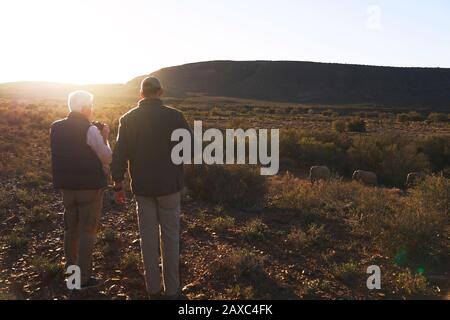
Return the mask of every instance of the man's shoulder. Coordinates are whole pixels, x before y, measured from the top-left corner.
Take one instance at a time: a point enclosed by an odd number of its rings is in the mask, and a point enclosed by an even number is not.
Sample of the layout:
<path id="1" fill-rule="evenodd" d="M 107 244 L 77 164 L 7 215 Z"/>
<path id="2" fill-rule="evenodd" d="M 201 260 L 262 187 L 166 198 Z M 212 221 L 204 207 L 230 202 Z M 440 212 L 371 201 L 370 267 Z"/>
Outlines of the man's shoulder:
<path id="1" fill-rule="evenodd" d="M 120 123 L 123 125 L 124 123 L 133 122 L 137 119 L 138 119 L 142 116 L 142 112 L 145 112 L 145 108 L 144 108 L 137 106 L 125 113 L 120 119 Z M 176 119 L 180 119 L 183 115 L 183 112 L 180 110 L 170 106 L 164 105 L 163 104 L 159 110 L 165 115 L 165 117 Z"/>
<path id="2" fill-rule="evenodd" d="M 180 110 L 176 108 L 171 106 L 163 105 L 162 108 L 163 111 L 171 115 L 178 117 L 183 115 L 183 112 Z"/>
<path id="3" fill-rule="evenodd" d="M 139 107 L 134 107 L 124 114 L 122 116 L 120 119 L 121 124 L 122 123 L 126 121 L 131 118 L 138 116 L 139 110 L 140 112 Z"/>
<path id="4" fill-rule="evenodd" d="M 50 127 L 53 128 L 54 128 L 63 124 L 67 119 L 68 118 L 62 118 L 64 119 L 60 119 L 53 122 Z"/>

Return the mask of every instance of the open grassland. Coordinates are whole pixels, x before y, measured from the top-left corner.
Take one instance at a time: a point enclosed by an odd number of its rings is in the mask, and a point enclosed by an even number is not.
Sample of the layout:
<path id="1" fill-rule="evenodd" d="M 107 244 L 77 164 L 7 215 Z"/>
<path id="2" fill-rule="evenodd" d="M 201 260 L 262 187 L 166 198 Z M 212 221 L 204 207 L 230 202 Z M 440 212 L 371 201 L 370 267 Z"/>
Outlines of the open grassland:
<path id="1" fill-rule="evenodd" d="M 228 128 L 280 128 L 280 176 L 268 178 L 261 177 L 257 169 L 246 166 L 187 167 L 186 177 L 188 191 L 183 198 L 182 219 L 182 279 L 186 296 L 191 299 L 255 299 L 259 298 L 280 299 L 383 299 L 444 298 L 448 295 L 450 187 L 450 124 L 446 115 L 361 107 L 357 108 L 279 104 L 204 98 L 182 101 L 169 99 L 170 103 L 184 111 L 189 121 L 202 120 L 205 127 Z M 64 101 L 22 100 L 2 99 L 0 103 L 0 299 L 69 299 L 63 280 L 63 208 L 59 194 L 51 186 L 49 143 L 50 123 L 68 114 Z M 137 223 L 132 199 L 122 208 L 113 205 L 109 192 L 105 198 L 105 206 L 94 259 L 96 271 L 107 283 L 98 291 L 85 293 L 73 298 L 136 299 L 145 298 Z M 110 124 L 112 146 L 120 115 L 133 107 L 133 103 L 98 101 L 95 111 L 95 119 Z M 306 178 L 309 166 L 326 164 L 333 172 L 333 180 L 312 185 Z M 377 172 L 381 185 L 370 187 L 350 180 L 355 168 Z M 366 286 L 366 268 L 376 264 L 382 269 L 382 290 L 369 291 Z M 405 189 L 406 174 L 413 171 L 425 173 L 428 177 L 414 188 Z"/>

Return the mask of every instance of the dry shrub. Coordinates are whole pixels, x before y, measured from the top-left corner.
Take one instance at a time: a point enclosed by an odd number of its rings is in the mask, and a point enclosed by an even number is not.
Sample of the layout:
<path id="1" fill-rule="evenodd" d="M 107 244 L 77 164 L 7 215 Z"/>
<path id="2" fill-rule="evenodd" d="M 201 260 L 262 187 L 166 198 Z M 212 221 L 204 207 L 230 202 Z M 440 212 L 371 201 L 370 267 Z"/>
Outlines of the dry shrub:
<path id="1" fill-rule="evenodd" d="M 445 269 L 447 262 L 446 254 L 449 248 L 446 240 L 448 236 L 447 223 L 449 215 L 450 197 L 450 180 L 440 176 L 432 176 L 426 179 L 410 194 L 404 197 L 392 193 L 387 189 L 363 186 L 358 183 L 334 181 L 313 185 L 295 179 L 289 175 L 285 175 L 280 183 L 276 184 L 272 199 L 273 205 L 285 208 L 299 209 L 304 212 L 326 215 L 335 214 L 352 221 L 353 232 L 372 238 L 374 243 L 387 255 L 397 259 L 397 263 L 401 265 L 419 267 L 426 267 L 433 270 L 438 269 Z"/>
<path id="2" fill-rule="evenodd" d="M 320 182 L 315 185 L 315 189 L 311 187 L 310 183 L 303 180 L 296 180 L 291 174 L 287 173 L 275 184 L 273 185 L 272 192 L 272 204 L 277 207 L 288 209 L 298 209 L 304 212 L 312 212 L 323 207 L 324 203 L 323 199 L 319 195 L 320 191 L 323 187 L 324 183 Z"/>
<path id="3" fill-rule="evenodd" d="M 450 180 L 440 176 L 431 176 L 426 179 L 408 196 L 399 200 L 398 197 L 391 196 L 391 200 L 385 198 L 374 201 L 372 205 L 391 207 L 385 214 L 368 215 L 363 222 L 367 229 L 373 234 L 378 234 L 378 240 L 387 253 L 396 258 L 396 262 L 401 265 L 425 268 L 429 271 L 444 269 L 448 259 L 447 254 L 449 247 L 446 240 L 448 236 L 447 223 L 449 214 L 450 194 Z"/>
<path id="4" fill-rule="evenodd" d="M 210 271 L 219 279 L 227 280 L 231 277 L 236 281 L 253 282 L 252 280 L 256 281 L 265 274 L 264 268 L 264 264 L 266 257 L 245 249 L 241 250 L 234 249 L 230 254 L 223 258 L 214 262 L 211 266 Z"/>
<path id="5" fill-rule="evenodd" d="M 323 213 L 327 214 L 331 212 L 345 213 L 350 204 L 353 207 L 361 192 L 369 188 L 356 183 L 347 182 L 343 182 L 339 180 L 333 180 L 326 182 L 319 182 L 312 185 L 308 181 L 295 179 L 291 174 L 287 173 L 281 177 L 277 183 L 273 185 L 272 192 L 272 202 L 276 207 L 291 209 L 297 209 L 306 212 L 315 213 Z"/>
<path id="6" fill-rule="evenodd" d="M 396 281 L 398 286 L 401 288 L 401 293 L 407 297 L 414 298 L 420 298 L 428 295 L 430 292 L 426 278 L 422 275 L 413 273 L 408 269 L 407 271 L 401 272 L 397 275 Z"/>
<path id="7" fill-rule="evenodd" d="M 311 224 L 308 229 L 304 231 L 299 228 L 293 228 L 287 236 L 287 243 L 295 249 L 298 250 L 304 249 L 312 246 L 322 241 L 327 240 L 327 236 L 323 226 L 320 226 L 315 224 Z"/>

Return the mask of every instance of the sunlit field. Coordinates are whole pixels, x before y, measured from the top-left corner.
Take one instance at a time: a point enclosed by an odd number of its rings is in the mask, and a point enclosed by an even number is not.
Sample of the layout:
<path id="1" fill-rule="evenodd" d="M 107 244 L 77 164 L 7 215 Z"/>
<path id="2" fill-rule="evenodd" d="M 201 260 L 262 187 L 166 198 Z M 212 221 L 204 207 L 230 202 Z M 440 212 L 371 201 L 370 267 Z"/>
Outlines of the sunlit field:
<path id="1" fill-rule="evenodd" d="M 287 104 L 208 97 L 191 97 L 181 100 L 167 98 L 168 104 L 181 109 L 192 126 L 194 120 L 202 120 L 205 128 L 280 128 L 280 174 L 274 177 L 261 177 L 255 167 L 245 166 L 186 167 L 186 187 L 182 204 L 181 271 L 183 293 L 190 299 L 384 299 L 448 298 L 450 186 L 450 125 L 449 114 L 359 106 L 327 106 Z M 64 281 L 63 232 L 63 207 L 59 193 L 52 188 L 49 140 L 49 129 L 52 122 L 68 115 L 64 100 L 24 99 L 2 98 L 0 102 L 0 299 L 69 299 Z M 99 235 L 94 255 L 95 272 L 107 282 L 99 291 L 80 293 L 71 299 L 146 299 L 135 208 L 130 193 L 125 208 L 114 205 L 111 192 L 106 195 Z M 95 119 L 107 123 L 111 128 L 110 143 L 114 146 L 119 116 L 135 106 L 136 100 L 99 100 L 95 104 Z M 367 267 L 378 264 L 382 271 L 382 289 L 370 291 L 366 288 Z M 310 166 L 327 165 L 332 171 L 332 179 L 312 184 L 308 178 Z M 359 169 L 374 171 L 378 177 L 378 186 L 368 186 L 351 179 L 353 171 Z M 412 172 L 424 173 L 424 179 L 406 187 L 406 176 Z"/>

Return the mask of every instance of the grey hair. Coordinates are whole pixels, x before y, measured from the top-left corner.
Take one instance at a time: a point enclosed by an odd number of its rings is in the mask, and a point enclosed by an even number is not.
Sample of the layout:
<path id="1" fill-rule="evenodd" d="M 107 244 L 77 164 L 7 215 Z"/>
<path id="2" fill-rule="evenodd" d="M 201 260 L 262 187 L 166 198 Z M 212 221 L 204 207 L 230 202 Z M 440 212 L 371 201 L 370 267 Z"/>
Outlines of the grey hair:
<path id="1" fill-rule="evenodd" d="M 82 108 L 88 106 L 92 107 L 93 105 L 94 96 L 90 93 L 86 91 L 78 90 L 69 94 L 68 99 L 68 106 L 70 111 L 73 112 L 81 112 Z"/>

